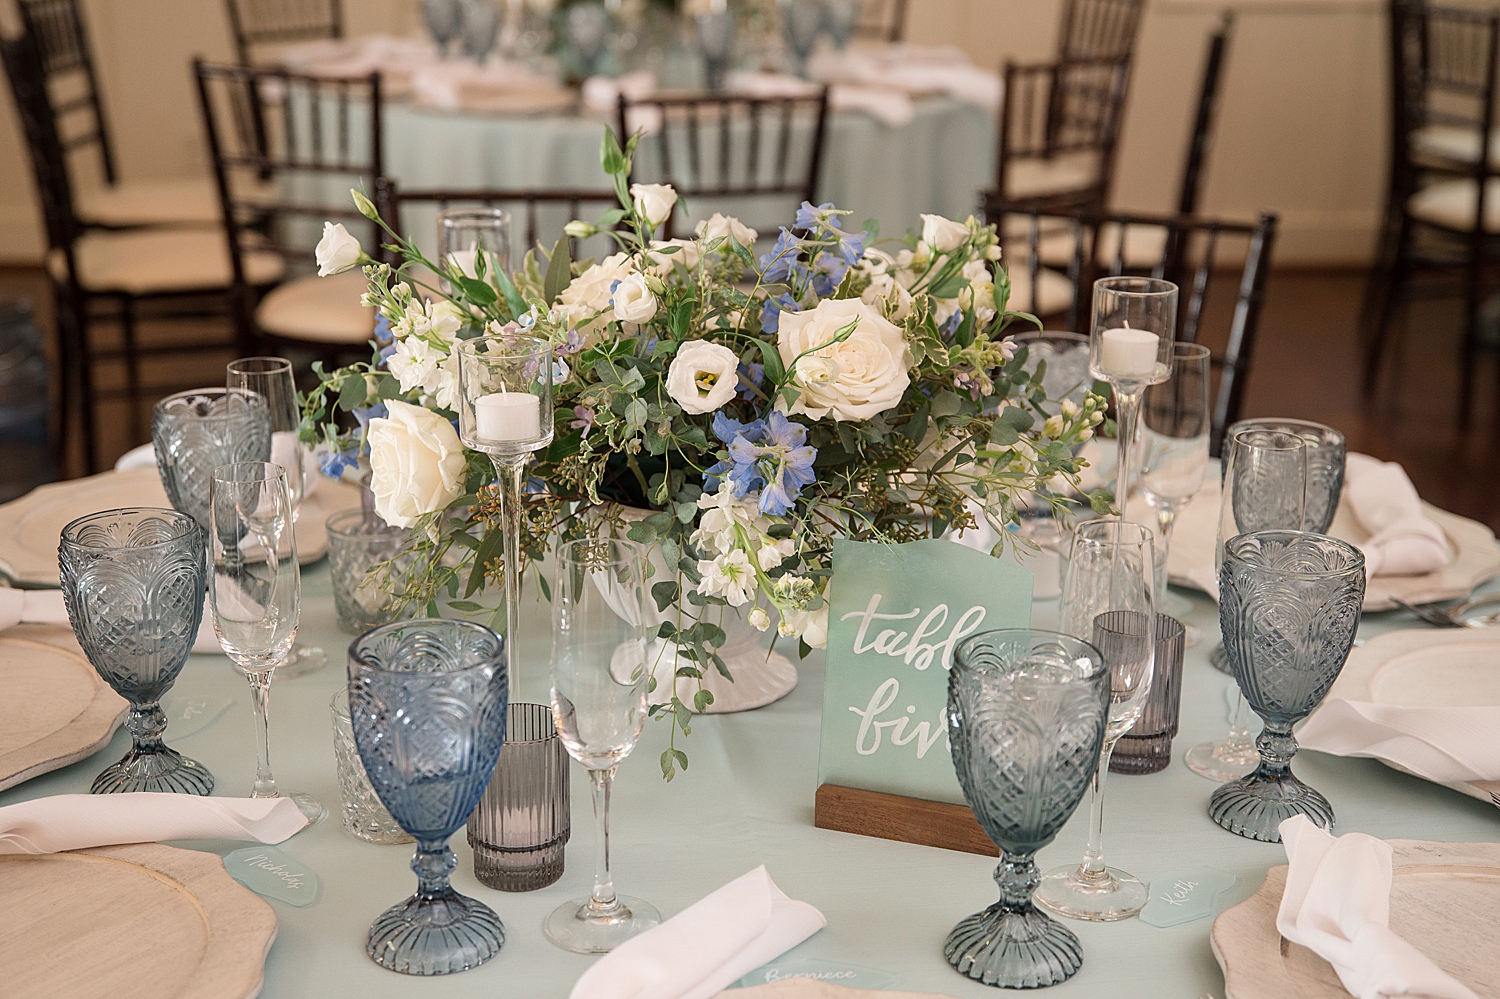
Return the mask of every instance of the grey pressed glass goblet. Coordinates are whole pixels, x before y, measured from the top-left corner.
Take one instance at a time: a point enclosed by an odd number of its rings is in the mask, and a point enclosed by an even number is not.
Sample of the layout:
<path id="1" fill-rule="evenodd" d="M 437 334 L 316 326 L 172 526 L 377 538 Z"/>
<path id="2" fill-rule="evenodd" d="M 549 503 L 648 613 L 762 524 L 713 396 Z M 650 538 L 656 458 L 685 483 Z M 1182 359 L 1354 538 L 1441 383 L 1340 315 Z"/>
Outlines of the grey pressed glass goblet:
<path id="1" fill-rule="evenodd" d="M 441 975 L 469 970 L 498 954 L 506 936 L 498 915 L 485 904 L 454 892 L 449 879 L 458 862 L 447 844 L 478 803 L 493 772 L 505 736 L 508 696 L 507 650 L 501 638 L 483 626 L 466 621 L 425 619 L 390 624 L 371 630 L 350 644 L 348 664 L 350 713 L 356 745 L 374 791 L 396 822 L 418 841 L 411 865 L 419 880 L 416 894 L 380 914 L 368 932 L 366 951 L 378 965 L 411 975 Z"/>
<path id="2" fill-rule="evenodd" d="M 1326 830 L 1333 828 L 1334 811 L 1325 797 L 1293 776 L 1289 764 L 1298 747 L 1291 728 L 1321 702 L 1346 662 L 1359 623 L 1366 581 L 1363 553 L 1347 543 L 1321 535 L 1291 531 L 1265 531 L 1238 536 L 1225 542 L 1220 577 L 1220 624 L 1233 673 L 1246 699 L 1266 725 L 1256 740 L 1261 762 L 1253 773 L 1220 786 L 1210 798 L 1209 815 L 1216 823 L 1240 835 L 1268 842 L 1280 842 L 1279 825 L 1285 819 L 1301 813 Z"/>
<path id="3" fill-rule="evenodd" d="M 1225 442 L 1233 442 L 1241 432 L 1250 430 L 1291 434 L 1303 439 L 1306 456 L 1306 477 L 1304 529 L 1312 533 L 1326 534 L 1334 519 L 1340 502 L 1345 474 L 1347 448 L 1344 435 L 1334 428 L 1315 422 L 1289 418 L 1258 418 L 1236 422 L 1225 431 Z"/>
<path id="4" fill-rule="evenodd" d="M 1034 906 L 1032 897 L 1040 879 L 1033 855 L 1052 839 L 1076 808 L 1098 767 L 1108 719 L 1112 675 L 1100 652 L 1087 642 L 1058 633 L 1021 629 L 983 632 L 968 639 L 958 648 L 949 678 L 947 721 L 956 775 L 977 820 L 1003 853 L 994 874 L 1002 900 L 960 922 L 946 937 L 944 955 L 956 970 L 987 985 L 1016 988 L 1046 987 L 1066 980 L 1082 965 L 1082 948 L 1075 934 Z"/>
<path id="5" fill-rule="evenodd" d="M 161 739 L 168 722 L 159 704 L 184 666 L 201 623 L 205 577 L 202 531 L 192 517 L 167 509 L 131 508 L 96 513 L 74 520 L 62 530 L 59 548 L 60 579 L 65 603 L 77 640 L 100 676 L 132 704 L 126 723 L 133 746 L 122 759 L 99 774 L 90 788 L 93 793 L 150 791 L 208 795 L 215 781 L 206 767 L 167 747 Z"/>
<path id="6" fill-rule="evenodd" d="M 214 469 L 221 465 L 249 461 L 271 460 L 271 417 L 263 398 L 251 393 L 233 392 L 222 386 L 185 391 L 161 399 L 153 408 L 152 435 L 158 470 L 169 501 L 175 509 L 193 516 L 206 533 L 210 528 L 209 510 L 211 481 Z"/>

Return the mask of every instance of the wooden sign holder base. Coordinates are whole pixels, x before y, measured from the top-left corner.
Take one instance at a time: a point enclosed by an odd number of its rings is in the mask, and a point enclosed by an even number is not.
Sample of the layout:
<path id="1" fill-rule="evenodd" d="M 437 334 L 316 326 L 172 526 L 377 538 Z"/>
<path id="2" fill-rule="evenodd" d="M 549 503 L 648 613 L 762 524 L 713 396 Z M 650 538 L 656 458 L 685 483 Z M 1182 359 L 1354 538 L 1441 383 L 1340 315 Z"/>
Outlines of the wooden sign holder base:
<path id="1" fill-rule="evenodd" d="M 967 806 L 939 802 L 829 784 L 819 785 L 815 801 L 815 827 L 995 857 L 999 857 L 999 850 L 985 833 Z"/>

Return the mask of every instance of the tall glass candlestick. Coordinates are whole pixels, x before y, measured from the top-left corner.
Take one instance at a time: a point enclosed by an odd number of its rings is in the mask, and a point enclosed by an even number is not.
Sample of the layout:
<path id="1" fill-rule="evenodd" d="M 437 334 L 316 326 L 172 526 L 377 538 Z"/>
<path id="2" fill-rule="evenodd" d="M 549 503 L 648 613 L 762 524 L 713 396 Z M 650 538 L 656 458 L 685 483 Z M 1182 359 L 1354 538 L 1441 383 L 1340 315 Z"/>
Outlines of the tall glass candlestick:
<path id="1" fill-rule="evenodd" d="M 1169 379 L 1172 368 L 1172 346 L 1175 334 L 1178 287 L 1171 282 L 1152 278 L 1119 276 L 1099 279 L 1094 286 L 1090 356 L 1090 373 L 1094 378 L 1110 382 L 1115 402 L 1119 452 L 1116 480 L 1115 500 L 1123 520 L 1128 493 L 1134 444 L 1138 429 L 1140 402 L 1147 387 Z"/>

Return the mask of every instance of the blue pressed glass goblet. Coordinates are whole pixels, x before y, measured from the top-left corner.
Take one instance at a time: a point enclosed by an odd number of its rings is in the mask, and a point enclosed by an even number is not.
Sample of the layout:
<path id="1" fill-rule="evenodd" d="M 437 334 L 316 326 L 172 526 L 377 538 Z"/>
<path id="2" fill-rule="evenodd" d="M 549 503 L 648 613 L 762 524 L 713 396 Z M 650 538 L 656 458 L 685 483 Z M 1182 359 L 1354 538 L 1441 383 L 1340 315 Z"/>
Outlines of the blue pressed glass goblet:
<path id="1" fill-rule="evenodd" d="M 128 754 L 97 776 L 90 790 L 95 793 L 150 791 L 209 795 L 215 784 L 209 769 L 166 746 L 161 739 L 168 722 L 158 703 L 175 681 L 189 655 L 202 619 L 205 570 L 202 533 L 193 517 L 166 509 L 134 508 L 99 512 L 74 520 L 62 530 L 59 547 L 60 580 L 67 611 L 79 644 L 101 677 L 132 704 L 126 725 L 133 742 Z"/>
<path id="2" fill-rule="evenodd" d="M 1003 853 L 994 874 L 1002 900 L 958 923 L 944 943 L 944 955 L 955 969 L 987 985 L 1016 988 L 1042 987 L 1063 982 L 1082 966 L 1082 948 L 1075 934 L 1034 906 L 1032 896 L 1041 878 L 1033 858 L 1073 813 L 1098 767 L 1109 715 L 1111 672 L 1099 650 L 1085 641 L 1058 633 L 1021 629 L 982 632 L 960 645 L 949 677 L 948 728 L 957 778 L 978 822 Z"/>
<path id="3" fill-rule="evenodd" d="M 1279 824 L 1287 818 L 1301 813 L 1326 830 L 1334 825 L 1334 811 L 1325 797 L 1293 776 L 1289 765 L 1298 748 L 1291 727 L 1321 703 L 1346 661 L 1359 623 L 1366 582 L 1363 554 L 1350 544 L 1320 535 L 1295 531 L 1264 531 L 1237 536 L 1225 542 L 1220 577 L 1220 622 L 1230 667 L 1249 705 L 1266 723 L 1256 742 L 1261 762 L 1252 774 L 1219 786 L 1210 799 L 1209 814 L 1216 823 L 1240 835 L 1268 842 L 1280 842 Z"/>
<path id="4" fill-rule="evenodd" d="M 389 624 L 368 632 L 349 645 L 349 710 L 356 744 L 374 791 L 398 824 L 418 841 L 411 865 L 419 881 L 417 893 L 381 914 L 368 931 L 367 952 L 382 967 L 410 975 L 439 975 L 469 970 L 496 955 L 505 941 L 504 928 L 497 914 L 485 904 L 456 893 L 448 881 L 457 861 L 446 843 L 477 805 L 494 770 L 505 734 L 508 697 L 507 651 L 500 637 L 483 626 L 463 621 L 426 619 Z"/>

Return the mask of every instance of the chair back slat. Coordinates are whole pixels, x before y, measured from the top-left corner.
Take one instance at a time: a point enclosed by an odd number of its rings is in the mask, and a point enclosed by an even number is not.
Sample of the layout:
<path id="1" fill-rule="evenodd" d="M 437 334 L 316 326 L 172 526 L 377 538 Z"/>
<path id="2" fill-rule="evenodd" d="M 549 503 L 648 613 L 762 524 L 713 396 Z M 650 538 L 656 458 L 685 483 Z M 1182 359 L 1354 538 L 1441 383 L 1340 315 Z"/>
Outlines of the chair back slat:
<path id="1" fill-rule="evenodd" d="M 282 44 L 291 42 L 339 38 L 343 36 L 342 0 L 225 0 L 229 20 L 239 61 L 242 66 L 251 66 L 256 46 Z"/>
<path id="2" fill-rule="evenodd" d="M 860 16 L 853 33 L 853 37 L 894 43 L 901 42 L 904 38 L 908 0 L 862 0 Z"/>
<path id="3" fill-rule="evenodd" d="M 47 92 L 42 57 L 30 32 L 25 32 L 13 39 L 0 38 L 0 60 L 4 65 L 26 139 L 35 182 L 41 202 L 49 247 L 70 254 L 73 243 L 81 233 L 82 227 L 76 217 L 64 143 L 58 133 Z"/>
<path id="4" fill-rule="evenodd" d="M 1204 165 L 1210 153 L 1212 135 L 1218 112 L 1220 87 L 1227 49 L 1233 31 L 1235 16 L 1232 11 L 1226 11 L 1222 16 L 1219 26 L 1210 36 L 1187 155 L 1179 189 L 1178 214 L 1193 214 L 1197 211 L 1201 192 Z"/>
<path id="5" fill-rule="evenodd" d="M 1068 0 L 1064 9 L 1058 47 L 1058 59 L 1131 58 L 1146 0 Z"/>
<path id="6" fill-rule="evenodd" d="M 376 183 L 376 202 L 382 217 L 398 232 L 412 237 L 405 209 L 420 205 L 431 206 L 440 211 L 455 206 L 477 205 L 505 209 L 512 215 L 513 227 L 518 216 L 522 221 L 523 241 L 520 252 L 541 245 L 550 251 L 556 240 L 564 236 L 563 225 L 588 213 L 596 217 L 608 209 L 620 207 L 617 197 L 611 190 L 535 190 L 492 188 L 466 189 L 404 189 L 388 178 L 383 178 Z M 555 211 L 557 225 L 543 230 L 540 212 L 547 207 L 566 210 L 566 219 Z M 579 241 L 569 237 L 570 258 L 578 260 Z M 510 266 L 517 266 L 513 258 Z"/>
<path id="7" fill-rule="evenodd" d="M 75 132 L 67 145 L 67 150 L 96 146 L 100 175 L 107 185 L 117 181 L 116 162 L 85 21 L 78 0 L 17 0 L 24 33 L 32 37 L 40 62 L 40 75 L 60 134 Z M 56 100 L 52 92 L 62 88 L 78 92 L 72 99 Z"/>

